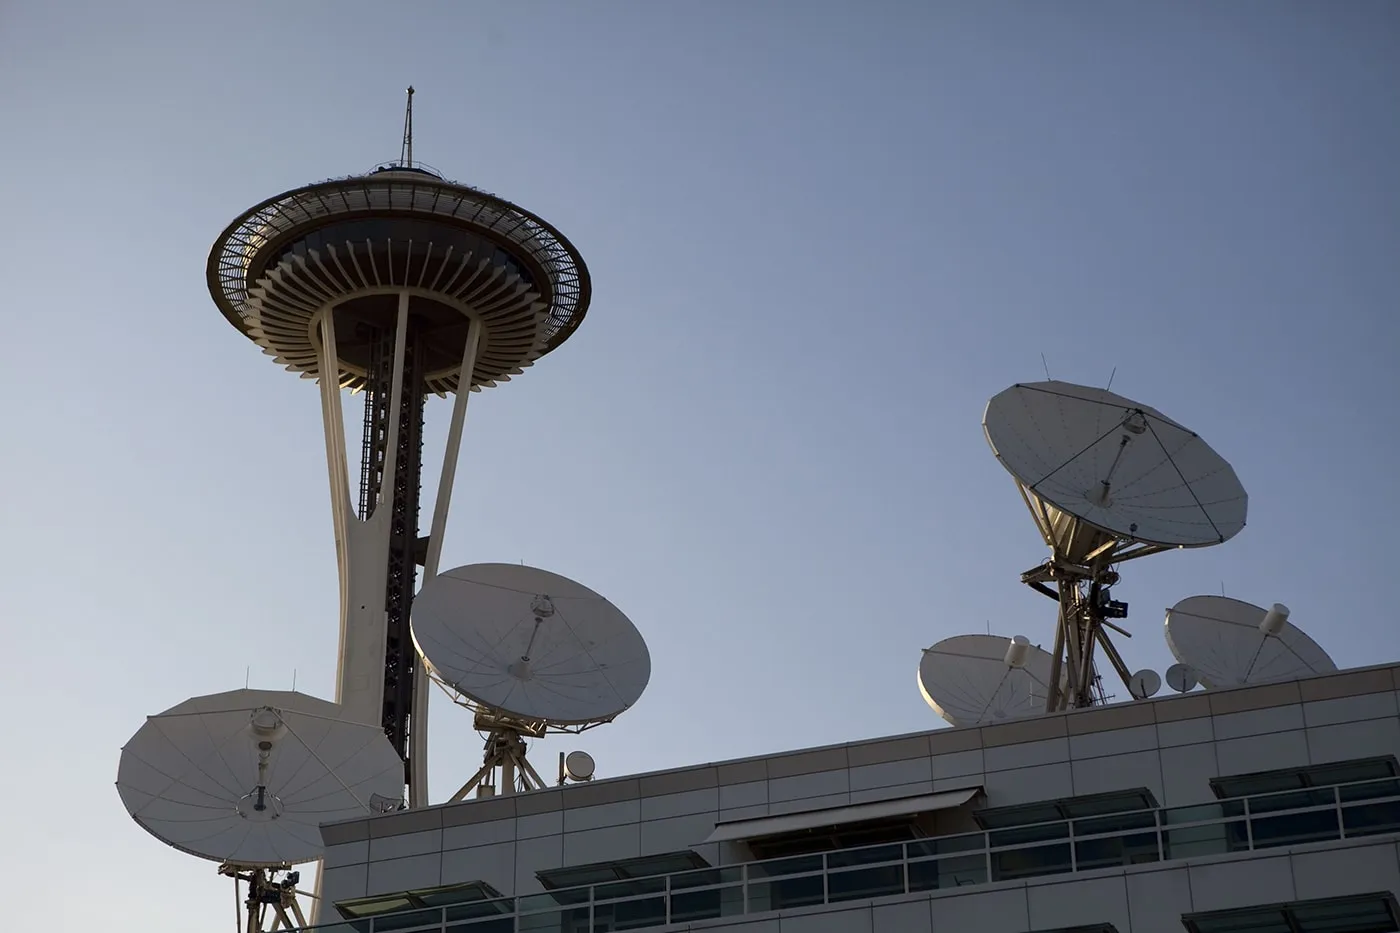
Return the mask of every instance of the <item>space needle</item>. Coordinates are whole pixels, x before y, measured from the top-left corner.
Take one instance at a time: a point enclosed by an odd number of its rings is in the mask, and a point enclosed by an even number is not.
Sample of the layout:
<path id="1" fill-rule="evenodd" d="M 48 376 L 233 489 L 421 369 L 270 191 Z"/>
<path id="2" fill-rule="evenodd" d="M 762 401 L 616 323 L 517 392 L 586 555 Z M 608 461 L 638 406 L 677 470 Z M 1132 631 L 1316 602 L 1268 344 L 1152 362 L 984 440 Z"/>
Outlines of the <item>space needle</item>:
<path id="1" fill-rule="evenodd" d="M 544 219 L 500 197 L 447 179 L 413 159 L 412 88 L 409 88 L 400 158 L 369 173 L 316 183 L 278 194 L 245 211 L 220 234 L 208 258 L 207 279 L 213 299 L 230 323 L 284 368 L 319 383 L 339 578 L 340 626 L 336 699 L 348 719 L 380 726 L 404 762 L 409 806 L 427 804 L 426 771 L 428 678 L 410 632 L 410 614 L 420 567 L 424 582 L 437 573 L 470 391 L 503 383 L 567 340 L 585 316 L 591 293 L 588 271 L 577 249 Z M 454 395 L 436 498 L 426 532 L 420 526 L 425 404 L 428 394 Z M 364 396 L 358 483 L 351 484 L 341 400 L 346 389 Z"/>

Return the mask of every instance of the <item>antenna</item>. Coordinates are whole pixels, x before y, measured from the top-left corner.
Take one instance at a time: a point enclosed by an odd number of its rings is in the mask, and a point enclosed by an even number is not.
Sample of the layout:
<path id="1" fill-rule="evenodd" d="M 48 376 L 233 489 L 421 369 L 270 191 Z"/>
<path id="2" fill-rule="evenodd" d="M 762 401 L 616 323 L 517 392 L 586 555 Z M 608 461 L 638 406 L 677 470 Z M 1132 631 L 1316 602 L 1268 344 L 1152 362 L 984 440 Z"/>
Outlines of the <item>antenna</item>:
<path id="1" fill-rule="evenodd" d="M 1111 390 L 1112 384 L 1116 375 L 1116 365 L 1112 370 L 1108 382 L 1105 387 L 1105 390 Z"/>
<path id="2" fill-rule="evenodd" d="M 1229 540 L 1245 526 L 1247 495 L 1230 465 L 1193 432 L 1158 411 L 1104 389 L 1051 381 L 1014 385 L 989 400 L 982 425 L 994 455 L 1013 478 L 1052 556 L 1021 575 L 1022 582 L 1059 604 L 1047 712 L 1089 706 L 1104 700 L 1094 657 L 1100 648 L 1133 696 L 1140 699 L 1161 688 L 1154 675 L 1134 678 L 1110 639 L 1110 630 L 1128 638 L 1131 634 L 1109 620 L 1126 619 L 1128 604 L 1111 598 L 1112 587 L 1119 583 L 1118 563 L 1172 549 L 1211 546 Z"/>
<path id="3" fill-rule="evenodd" d="M 1305 633 L 1290 623 L 1288 607 L 1277 603 L 1268 609 L 1232 598 L 1204 595 L 1185 598 L 1166 612 L 1165 636 L 1172 654 L 1196 673 L 1199 683 L 1209 690 L 1271 681 L 1291 680 L 1338 669 L 1328 654 Z"/>
<path id="4" fill-rule="evenodd" d="M 1043 352 L 1040 354 L 1047 381 L 1052 380 L 1045 355 Z"/>
<path id="5" fill-rule="evenodd" d="M 132 818 L 157 839 L 188 854 L 219 863 L 219 873 L 234 879 L 236 899 L 240 883 L 248 884 L 247 921 L 238 925 L 248 932 L 306 926 L 298 900 L 300 875 L 293 867 L 322 857 L 321 823 L 369 816 L 396 808 L 403 790 L 403 763 L 379 725 L 345 721 L 339 705 L 297 693 L 246 689 L 192 698 L 148 719 L 122 749 L 117 778 L 118 793 Z"/>
<path id="6" fill-rule="evenodd" d="M 1037 715 L 1043 710 L 1049 690 L 1048 681 L 1051 675 L 1052 659 L 1048 653 L 1030 645 L 1027 638 L 971 634 L 949 637 L 925 650 L 919 664 L 918 681 L 921 694 L 931 708 L 952 725 L 965 726 L 994 723 L 1006 719 Z"/>
<path id="7" fill-rule="evenodd" d="M 407 98 L 404 123 L 403 139 L 401 149 L 400 161 L 403 166 L 409 168 L 413 167 L 413 134 L 412 117 L 414 88 L 410 85 L 406 91 Z"/>
<path id="8" fill-rule="evenodd" d="M 523 565 L 493 563 L 464 566 L 440 574 L 427 582 L 416 597 L 412 632 L 432 676 L 458 704 L 472 711 L 476 730 L 487 733 L 483 766 L 449 799 L 457 802 L 472 793 L 484 797 L 547 786 L 526 757 L 526 741 L 554 733 L 577 733 L 612 720 L 636 703 L 650 680 L 651 662 L 646 642 L 630 620 L 615 606 L 591 589 L 562 576 Z M 563 772 L 578 780 L 592 779 L 592 757 L 577 751 Z"/>

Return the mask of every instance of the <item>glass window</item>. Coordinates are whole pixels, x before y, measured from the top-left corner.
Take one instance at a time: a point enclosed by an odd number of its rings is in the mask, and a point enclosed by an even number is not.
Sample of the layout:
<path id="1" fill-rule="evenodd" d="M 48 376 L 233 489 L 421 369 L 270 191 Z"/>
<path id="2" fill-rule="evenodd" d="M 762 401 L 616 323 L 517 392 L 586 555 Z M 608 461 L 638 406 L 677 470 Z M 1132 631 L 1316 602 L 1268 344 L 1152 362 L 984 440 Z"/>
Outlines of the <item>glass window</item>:
<path id="1" fill-rule="evenodd" d="M 993 851 L 991 855 L 991 872 L 993 881 L 1012 880 L 1068 872 L 1072 870 L 1071 849 L 1067 843 L 1016 849 Z"/>
<path id="2" fill-rule="evenodd" d="M 337 903 L 336 908 L 347 919 L 359 918 L 408 909 L 418 905 L 404 893 L 388 896 L 356 899 Z"/>
<path id="3" fill-rule="evenodd" d="M 1393 755 L 1381 758 L 1365 759 L 1311 766 L 1307 771 L 1312 786 L 1322 786 L 1330 784 L 1341 784 L 1395 777 L 1397 773 L 1397 763 Z"/>
<path id="4" fill-rule="evenodd" d="M 1189 933 L 1395 933 L 1400 930 L 1394 897 L 1387 892 L 1365 895 L 1314 900 L 1184 915 L 1182 920 Z"/>
<path id="5" fill-rule="evenodd" d="M 827 879 L 827 899 L 829 903 L 852 900 L 905 894 L 904 868 L 902 864 L 829 871 Z"/>
<path id="6" fill-rule="evenodd" d="M 514 899 L 504 899 L 446 906 L 444 910 L 447 922 L 495 916 L 514 913 Z"/>
<path id="7" fill-rule="evenodd" d="M 989 845 L 994 848 L 1067 838 L 1069 834 L 1069 824 L 1065 821 L 992 831 L 988 833 Z"/>
<path id="8" fill-rule="evenodd" d="M 824 869 L 822 855 L 806 855 L 795 857 L 748 863 L 749 878 L 775 877 L 808 873 L 819 873 Z"/>
<path id="9" fill-rule="evenodd" d="M 561 910 L 520 915 L 517 919 L 517 930 L 521 933 L 588 933 L 590 908 L 584 906 Z"/>
<path id="10" fill-rule="evenodd" d="M 438 888 L 409 892 L 426 906 L 439 906 L 471 902 L 501 899 L 501 894 L 492 886 L 483 882 L 468 882 L 470 883 L 449 885 Z"/>
<path id="11" fill-rule="evenodd" d="M 1353 837 L 1395 832 L 1400 832 L 1400 800 L 1380 803 L 1359 804 L 1344 807 L 1342 811 L 1342 822 L 1346 836 Z"/>
<path id="12" fill-rule="evenodd" d="M 832 851 L 826 855 L 828 868 L 832 869 L 850 866 L 875 864 L 900 861 L 903 857 L 903 845 L 876 846 L 858 849 Z"/>
<path id="13" fill-rule="evenodd" d="M 988 829 L 1017 826 L 1056 821 L 1062 819 L 1059 809 L 1054 803 L 1044 803 L 1021 806 L 1000 808 L 978 811 L 973 815 L 980 825 Z"/>
<path id="14" fill-rule="evenodd" d="M 1160 811 L 1163 825 L 1174 825 L 1210 821 L 1244 816 L 1245 808 L 1242 800 L 1224 800 L 1218 803 L 1173 808 Z"/>
<path id="15" fill-rule="evenodd" d="M 665 893 L 667 886 L 667 877 L 661 876 L 598 885 L 594 887 L 593 897 L 595 901 L 610 900 L 649 894 Z"/>
<path id="16" fill-rule="evenodd" d="M 1219 798 L 1236 798 L 1299 789 L 1305 786 L 1302 776 L 1298 771 L 1290 770 L 1286 772 L 1216 778 L 1211 780 L 1211 787 Z"/>
<path id="17" fill-rule="evenodd" d="M 987 836 L 984 832 L 924 839 L 908 843 L 907 850 L 910 858 L 971 851 L 981 851 L 987 847 Z"/>
<path id="18" fill-rule="evenodd" d="M 1211 778 L 1210 784 L 1218 798 L 1230 798 L 1272 793 L 1287 790 L 1326 786 L 1400 776 L 1394 755 L 1302 767 Z"/>
<path id="19" fill-rule="evenodd" d="M 432 888 L 354 899 L 336 903 L 336 909 L 347 919 L 376 916 L 421 908 L 473 902 L 492 905 L 485 913 L 475 913 L 470 916 L 482 916 L 509 912 L 514 908 L 511 899 L 502 897 L 499 891 L 485 882 L 474 881 Z M 392 929 L 385 924 L 397 922 L 392 920 L 379 920 L 379 929 Z"/>
<path id="20" fill-rule="evenodd" d="M 972 885 L 979 885 L 988 883 L 987 856 L 980 852 L 974 855 L 946 856 L 942 858 L 912 861 L 907 865 L 909 893 Z"/>
<path id="21" fill-rule="evenodd" d="M 1168 859 L 1179 859 L 1249 850 L 1246 823 L 1241 820 L 1228 823 L 1172 828 L 1163 831 L 1163 858 Z"/>
<path id="22" fill-rule="evenodd" d="M 1343 803 L 1359 800 L 1366 800 L 1394 796 L 1400 796 L 1400 780 L 1380 780 L 1337 788 L 1340 799 Z"/>
<path id="23" fill-rule="evenodd" d="M 675 874 L 670 876 L 670 886 L 673 891 L 678 890 L 743 882 L 743 871 L 741 867 L 734 866 L 722 868 L 698 870 Z"/>
<path id="24" fill-rule="evenodd" d="M 1061 802 L 1061 810 L 1066 818 L 1078 818 L 1137 810 L 1152 809 L 1156 807 L 1155 796 L 1147 788 L 1139 788 L 1125 791 L 1071 798 Z"/>
<path id="25" fill-rule="evenodd" d="M 1337 811 L 1330 808 L 1326 810 L 1286 814 L 1279 816 L 1257 817 L 1251 820 L 1254 848 L 1264 848 L 1335 839 L 1340 837 Z"/>
<path id="26" fill-rule="evenodd" d="M 974 817 L 984 829 L 998 829 L 1023 826 L 1039 823 L 1105 815 L 1109 814 L 1154 809 L 1157 805 L 1154 795 L 1146 788 L 1134 788 L 1127 790 L 1012 806 L 985 809 L 973 812 Z"/>
<path id="27" fill-rule="evenodd" d="M 515 922 L 513 918 L 506 917 L 493 920 L 483 920 L 479 919 L 459 924 L 450 924 L 445 928 L 447 933 L 515 933 Z"/>
<path id="28" fill-rule="evenodd" d="M 1372 896 L 1363 898 L 1351 898 L 1319 901 L 1294 905 L 1288 911 L 1300 933 L 1389 933 L 1400 928 L 1397 923 L 1394 903 L 1389 896 Z"/>
<path id="29" fill-rule="evenodd" d="M 744 892 L 741 884 L 718 889 L 674 891 L 671 896 L 671 923 L 679 923 L 720 918 L 744 913 Z"/>
<path id="30" fill-rule="evenodd" d="M 317 933 L 371 933 L 371 920 L 366 919 L 347 922 L 335 922 L 318 925 L 312 928 L 306 928 Z"/>
<path id="31" fill-rule="evenodd" d="M 418 929 L 430 925 L 437 928 L 443 920 L 443 914 L 440 907 L 378 916 L 374 919 L 374 928 L 376 932 Z"/>
<path id="32" fill-rule="evenodd" d="M 535 874 L 544 888 L 552 889 L 594 884 L 617 880 L 650 877 L 709 867 L 706 860 L 692 850 L 644 857 L 539 871 Z"/>
<path id="33" fill-rule="evenodd" d="M 524 896 L 518 899 L 518 909 L 524 911 L 553 908 L 551 907 L 584 904 L 590 902 L 591 887 L 576 887 L 551 891 L 545 894 Z"/>
<path id="34" fill-rule="evenodd" d="M 1074 834 L 1079 837 L 1136 830 L 1156 829 L 1156 812 L 1150 810 L 1089 819 L 1074 820 Z"/>
<path id="35" fill-rule="evenodd" d="M 1325 788 L 1273 794 L 1248 798 L 1248 807 L 1251 814 L 1256 814 L 1323 806 L 1333 806 L 1336 801 L 1334 788 Z"/>
<path id="36" fill-rule="evenodd" d="M 1155 862 L 1161 859 L 1157 834 L 1154 831 L 1079 841 L 1075 844 L 1076 866 L 1079 871 L 1108 867 L 1114 867 Z"/>
<path id="37" fill-rule="evenodd" d="M 763 912 L 823 904 L 825 899 L 824 879 L 822 875 L 810 876 L 769 881 L 750 881 L 748 888 L 748 912 Z"/>
<path id="38" fill-rule="evenodd" d="M 666 902 L 664 897 L 650 897 L 641 899 L 594 905 L 592 933 L 609 933 L 613 931 L 631 930 L 666 925 Z"/>

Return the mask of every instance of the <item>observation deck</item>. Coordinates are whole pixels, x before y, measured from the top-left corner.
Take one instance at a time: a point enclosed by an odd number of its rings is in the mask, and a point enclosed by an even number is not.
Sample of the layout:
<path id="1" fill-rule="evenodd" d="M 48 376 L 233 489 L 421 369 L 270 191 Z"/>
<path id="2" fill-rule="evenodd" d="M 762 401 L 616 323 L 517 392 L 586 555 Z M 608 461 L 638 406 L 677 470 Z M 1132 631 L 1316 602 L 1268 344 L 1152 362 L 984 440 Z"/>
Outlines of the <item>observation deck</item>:
<path id="1" fill-rule="evenodd" d="M 420 168 L 392 164 L 367 174 L 306 185 L 269 198 L 242 214 L 219 235 L 208 260 L 207 281 L 216 304 L 230 322 L 285 367 L 308 378 L 319 378 L 317 322 L 329 310 L 335 317 L 340 386 L 360 390 L 372 379 L 379 334 L 392 330 L 400 294 L 409 293 L 423 389 L 440 395 L 457 390 L 470 317 L 482 323 L 481 343 L 469 382 L 473 390 L 507 380 L 567 340 L 585 317 L 591 293 L 589 274 L 577 249 L 547 222 L 513 203 Z"/>

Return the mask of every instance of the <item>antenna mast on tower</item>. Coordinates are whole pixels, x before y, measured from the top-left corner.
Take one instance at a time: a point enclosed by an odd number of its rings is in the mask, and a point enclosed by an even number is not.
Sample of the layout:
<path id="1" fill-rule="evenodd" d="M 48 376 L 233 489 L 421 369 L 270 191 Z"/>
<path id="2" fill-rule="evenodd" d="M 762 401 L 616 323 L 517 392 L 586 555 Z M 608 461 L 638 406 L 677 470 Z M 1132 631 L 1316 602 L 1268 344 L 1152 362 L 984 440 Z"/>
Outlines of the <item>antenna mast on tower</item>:
<path id="1" fill-rule="evenodd" d="M 404 167 L 413 168 L 413 132 L 412 117 L 414 88 L 410 85 L 407 89 L 407 98 L 404 125 L 403 138 L 401 148 L 400 162 Z"/>

